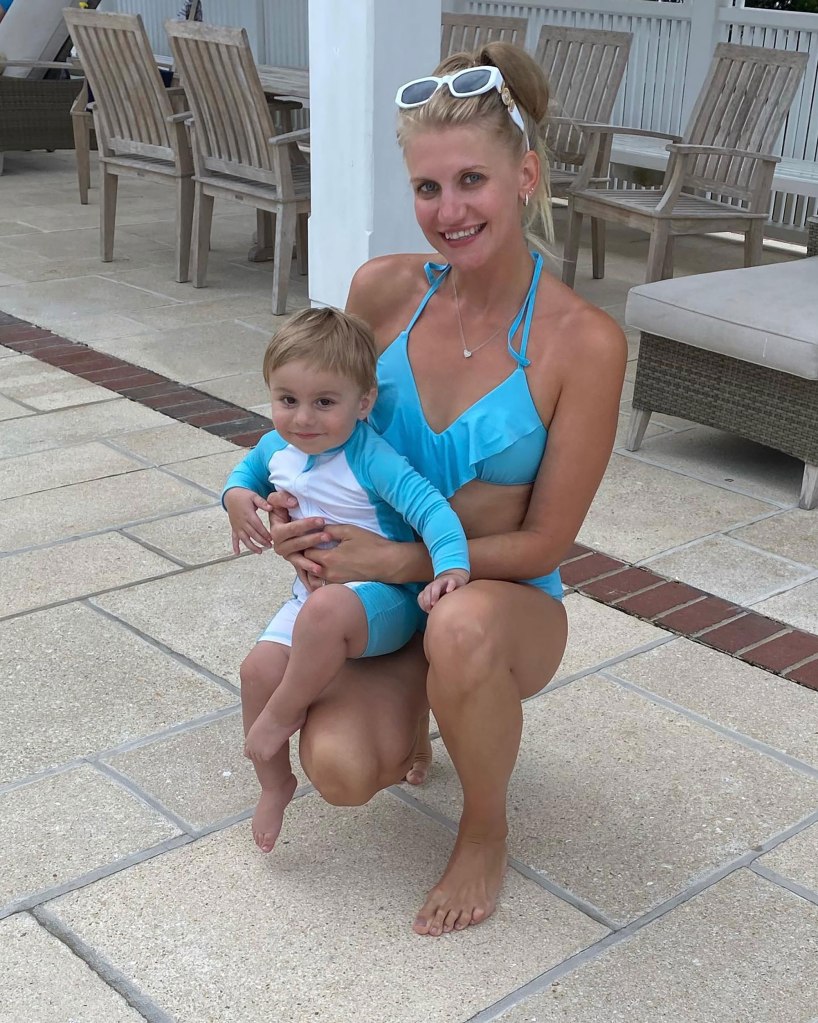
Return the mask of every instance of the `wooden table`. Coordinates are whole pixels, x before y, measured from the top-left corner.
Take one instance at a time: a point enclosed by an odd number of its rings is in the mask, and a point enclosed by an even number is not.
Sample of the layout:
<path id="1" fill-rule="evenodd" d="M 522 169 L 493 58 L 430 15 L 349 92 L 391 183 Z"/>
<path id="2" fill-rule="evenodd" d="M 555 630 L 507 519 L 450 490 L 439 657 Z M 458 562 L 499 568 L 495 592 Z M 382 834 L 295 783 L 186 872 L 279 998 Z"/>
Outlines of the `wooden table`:
<path id="1" fill-rule="evenodd" d="M 296 100 L 303 106 L 309 106 L 309 69 L 284 66 L 258 65 L 257 68 L 263 91 L 269 100 Z M 274 249 L 274 219 L 272 215 L 258 210 L 256 235 L 248 254 L 248 260 L 254 262 L 268 261 L 273 259 Z"/>

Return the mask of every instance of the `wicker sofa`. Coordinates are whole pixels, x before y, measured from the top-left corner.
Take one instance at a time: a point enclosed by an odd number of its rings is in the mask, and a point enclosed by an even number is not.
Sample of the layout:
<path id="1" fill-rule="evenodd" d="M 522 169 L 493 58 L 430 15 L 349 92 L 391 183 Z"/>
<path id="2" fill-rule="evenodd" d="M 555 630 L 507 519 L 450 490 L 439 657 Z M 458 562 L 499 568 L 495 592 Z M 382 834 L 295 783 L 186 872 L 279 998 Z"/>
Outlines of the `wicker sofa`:
<path id="1" fill-rule="evenodd" d="M 640 329 L 641 337 L 627 449 L 638 450 L 653 410 L 734 433 L 804 460 L 805 464 L 799 507 L 810 510 L 818 505 L 818 246 L 818 217 L 809 223 L 807 259 L 666 280 L 636 287 L 629 292 L 625 314 L 628 325 Z"/>
<path id="2" fill-rule="evenodd" d="M 70 113 L 72 105 L 83 84 L 82 79 L 56 80 L 46 78 L 35 80 L 0 76 L 0 153 L 10 151 L 74 149 L 74 137 Z"/>

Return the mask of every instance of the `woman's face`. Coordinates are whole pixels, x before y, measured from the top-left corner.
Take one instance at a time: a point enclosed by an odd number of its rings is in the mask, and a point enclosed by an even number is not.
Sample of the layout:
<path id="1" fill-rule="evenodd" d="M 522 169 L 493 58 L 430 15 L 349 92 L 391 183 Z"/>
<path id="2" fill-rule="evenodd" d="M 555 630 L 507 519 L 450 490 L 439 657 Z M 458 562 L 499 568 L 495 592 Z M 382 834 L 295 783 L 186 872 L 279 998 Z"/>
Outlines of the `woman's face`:
<path id="1" fill-rule="evenodd" d="M 520 158 L 490 132 L 476 126 L 468 125 L 416 131 L 405 145 L 405 158 L 414 195 L 416 219 L 425 236 L 434 249 L 459 268 L 479 266 L 522 238 L 519 199 L 536 184 L 537 160 L 533 153 Z"/>

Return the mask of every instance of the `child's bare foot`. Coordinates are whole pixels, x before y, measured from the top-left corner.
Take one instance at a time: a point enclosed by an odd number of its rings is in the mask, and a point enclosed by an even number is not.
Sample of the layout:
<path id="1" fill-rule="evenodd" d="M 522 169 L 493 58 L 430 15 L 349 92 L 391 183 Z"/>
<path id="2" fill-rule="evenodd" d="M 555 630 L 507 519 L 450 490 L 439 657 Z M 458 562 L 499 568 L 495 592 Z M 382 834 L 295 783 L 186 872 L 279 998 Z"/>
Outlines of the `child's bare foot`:
<path id="1" fill-rule="evenodd" d="M 275 720 L 263 710 L 246 735 L 244 753 L 251 760 L 269 761 L 275 756 L 291 736 L 300 729 L 306 718 L 306 713 L 301 714 L 294 722 L 284 723 Z"/>
<path id="2" fill-rule="evenodd" d="M 273 849 L 282 827 L 284 811 L 294 795 L 297 785 L 296 777 L 291 773 L 278 788 L 263 788 L 252 821 L 252 831 L 256 845 L 265 853 L 269 853 Z"/>
<path id="3" fill-rule="evenodd" d="M 432 749 L 429 734 L 429 713 L 428 711 L 420 718 L 412 765 L 404 778 L 408 783 L 414 785 L 420 785 L 426 780 L 432 760 Z"/>

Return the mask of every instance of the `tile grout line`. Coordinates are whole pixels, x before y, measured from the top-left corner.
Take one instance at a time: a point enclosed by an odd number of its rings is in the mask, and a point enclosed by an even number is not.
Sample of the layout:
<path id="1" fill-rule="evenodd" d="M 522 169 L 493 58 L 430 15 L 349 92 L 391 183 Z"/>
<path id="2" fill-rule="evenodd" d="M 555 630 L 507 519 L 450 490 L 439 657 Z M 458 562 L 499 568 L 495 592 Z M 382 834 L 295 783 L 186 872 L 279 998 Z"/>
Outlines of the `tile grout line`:
<path id="1" fill-rule="evenodd" d="M 108 960 L 96 949 L 82 938 L 53 912 L 47 908 L 37 907 L 30 911 L 35 920 L 41 926 L 87 966 L 106 986 L 114 991 L 149 1023 L 173 1023 L 173 1017 L 166 1013 L 125 974 Z"/>
<path id="2" fill-rule="evenodd" d="M 754 752 L 758 753 L 806 776 L 818 780 L 818 768 L 747 734 L 723 725 L 695 711 L 674 702 L 606 670 L 599 673 L 606 680 L 624 689 L 637 695 L 662 708 L 676 713 L 725 737 Z"/>
<path id="3" fill-rule="evenodd" d="M 156 797 L 148 792 L 132 779 L 104 761 L 98 759 L 91 761 L 87 761 L 89 765 L 102 775 L 115 783 L 118 787 L 134 797 L 145 806 L 157 812 L 182 833 L 192 838 L 194 837 L 194 826 L 167 807 Z"/>
<path id="4" fill-rule="evenodd" d="M 772 883 L 811 903 L 818 905 L 818 892 L 759 863 L 755 862 L 749 868 L 759 876 Z"/>

